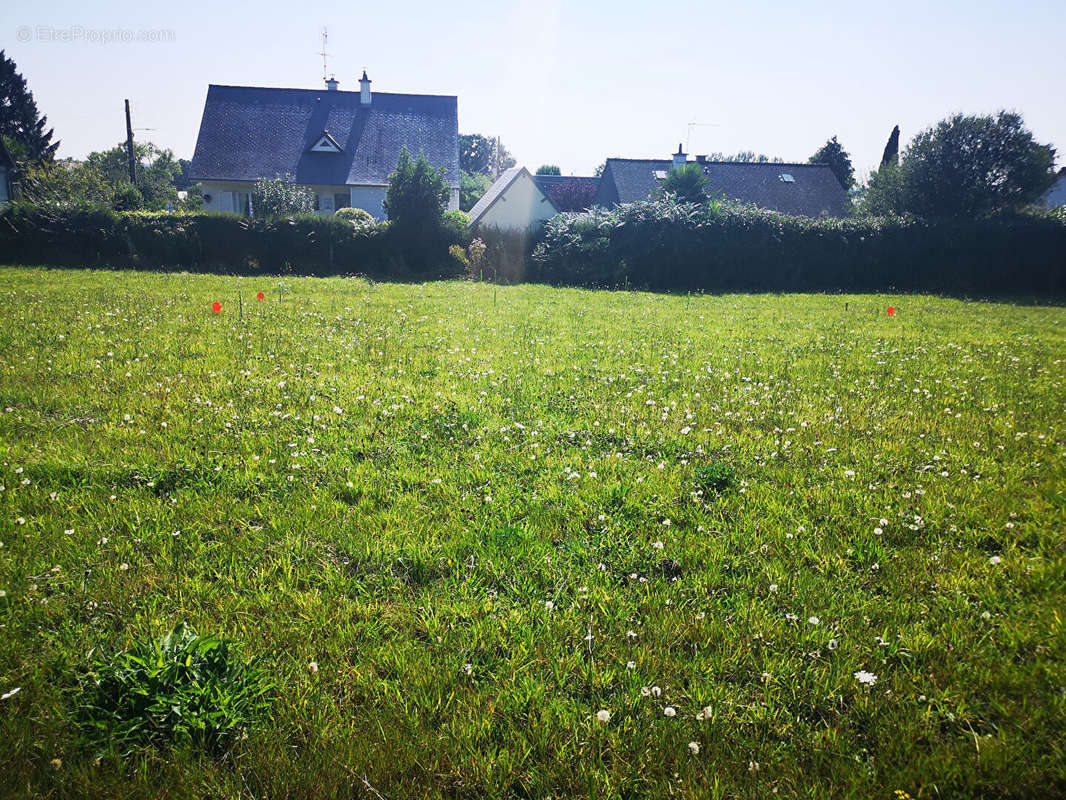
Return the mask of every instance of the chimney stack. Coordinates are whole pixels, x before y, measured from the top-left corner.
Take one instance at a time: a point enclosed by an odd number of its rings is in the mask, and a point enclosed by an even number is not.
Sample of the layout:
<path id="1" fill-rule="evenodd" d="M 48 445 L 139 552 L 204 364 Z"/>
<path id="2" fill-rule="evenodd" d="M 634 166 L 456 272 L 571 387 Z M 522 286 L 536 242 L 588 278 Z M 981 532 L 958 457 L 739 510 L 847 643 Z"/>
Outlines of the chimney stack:
<path id="1" fill-rule="evenodd" d="M 687 156 L 683 151 L 681 143 L 679 143 L 678 151 L 673 156 L 673 168 L 686 166 L 687 160 Z"/>
<path id="2" fill-rule="evenodd" d="M 368 77 L 365 68 L 359 82 L 360 84 L 360 92 L 361 96 L 360 101 L 360 105 L 367 106 L 371 105 L 372 98 L 370 86 L 371 81 Z"/>
<path id="3" fill-rule="evenodd" d="M 325 80 L 328 91 L 337 91 L 339 82 L 336 80 L 335 76 L 331 76 Z"/>
<path id="4" fill-rule="evenodd" d="M 707 160 L 707 155 L 696 155 L 695 158 L 696 162 L 701 165 L 705 164 Z"/>

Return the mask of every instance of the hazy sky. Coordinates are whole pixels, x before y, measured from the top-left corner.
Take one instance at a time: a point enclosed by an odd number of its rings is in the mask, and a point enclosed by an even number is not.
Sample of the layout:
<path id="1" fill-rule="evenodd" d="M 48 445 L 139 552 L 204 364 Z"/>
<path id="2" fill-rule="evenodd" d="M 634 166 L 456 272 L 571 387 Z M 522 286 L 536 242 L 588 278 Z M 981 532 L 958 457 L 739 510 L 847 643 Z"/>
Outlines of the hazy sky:
<path id="1" fill-rule="evenodd" d="M 789 160 L 804 160 L 834 133 L 850 152 L 860 176 L 876 166 L 893 124 L 901 125 L 903 142 L 951 112 L 983 113 L 1005 108 L 1020 111 L 1038 139 L 1056 145 L 1066 163 L 1066 17 L 1062 1 L 866 2 L 630 2 L 626 0 L 494 0 L 490 2 L 393 2 L 258 0 L 254 3 L 114 1 L 88 4 L 81 0 L 0 0 L 0 46 L 15 60 L 61 142 L 60 155 L 79 157 L 124 139 L 123 98 L 130 98 L 138 135 L 191 158 L 208 83 L 313 88 L 322 86 L 321 29 L 329 28 L 329 68 L 349 91 L 365 65 L 375 90 L 458 95 L 460 131 L 499 135 L 521 164 L 557 163 L 568 174 L 587 174 L 607 156 L 665 157 L 691 134 L 690 153 L 753 150 Z M 117 41 L 142 36 L 160 41 Z"/>

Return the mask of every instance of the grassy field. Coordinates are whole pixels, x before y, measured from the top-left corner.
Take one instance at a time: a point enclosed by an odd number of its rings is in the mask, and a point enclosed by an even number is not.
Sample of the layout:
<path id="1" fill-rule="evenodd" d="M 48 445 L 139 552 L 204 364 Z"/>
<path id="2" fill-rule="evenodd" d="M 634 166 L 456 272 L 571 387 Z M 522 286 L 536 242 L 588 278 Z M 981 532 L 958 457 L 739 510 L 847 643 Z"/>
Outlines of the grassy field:
<path id="1" fill-rule="evenodd" d="M 0 796 L 72 797 L 720 797 L 1003 798 L 1066 797 L 1066 309 L 910 296 L 672 296 L 465 284 L 373 285 L 359 280 L 257 279 L 0 268 L 0 677 Z M 181 622 L 240 641 L 277 682 L 273 715 L 220 757 L 183 744 L 110 755 L 88 745 L 71 712 L 76 674 L 96 653 L 159 637 Z"/>

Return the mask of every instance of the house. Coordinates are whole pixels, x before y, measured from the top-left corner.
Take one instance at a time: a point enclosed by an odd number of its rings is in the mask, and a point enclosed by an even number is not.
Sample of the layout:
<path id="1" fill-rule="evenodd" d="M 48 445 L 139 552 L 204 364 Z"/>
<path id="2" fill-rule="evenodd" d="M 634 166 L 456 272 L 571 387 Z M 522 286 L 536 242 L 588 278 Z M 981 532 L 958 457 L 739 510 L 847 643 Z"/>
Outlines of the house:
<path id="1" fill-rule="evenodd" d="M 527 231 L 536 229 L 560 212 L 584 210 L 590 206 L 595 195 L 598 179 L 589 177 L 532 175 L 523 167 L 514 167 L 504 172 L 474 206 L 470 211 L 471 226 L 512 231 Z"/>
<path id="2" fill-rule="evenodd" d="M 678 153 L 668 160 L 608 158 L 599 185 L 594 204 L 607 207 L 647 199 L 660 189 L 661 183 L 671 168 L 692 163 L 699 165 L 707 176 L 707 192 L 713 198 L 735 201 L 781 212 L 790 215 L 816 217 L 822 216 L 839 217 L 846 215 L 850 205 L 846 191 L 828 165 L 710 161 L 700 155 L 690 162 L 679 146 Z"/>
<path id="3" fill-rule="evenodd" d="M 2 137 L 0 137 L 0 208 L 2 208 L 12 201 L 13 195 L 13 175 L 15 168 L 15 162 L 9 151 L 3 141 Z"/>
<path id="4" fill-rule="evenodd" d="M 322 90 L 210 85 L 189 174 L 192 181 L 201 181 L 205 211 L 254 213 L 250 200 L 254 181 L 264 178 L 288 177 L 314 191 L 316 212 L 326 215 L 348 206 L 364 209 L 378 219 L 384 218 L 383 202 L 388 182 L 403 146 L 415 157 L 421 150 L 435 167 L 446 169 L 445 178 L 450 190 L 448 209 L 459 209 L 459 144 L 456 97 L 371 92 L 371 82 L 364 70 L 358 92 L 340 91 L 336 79 L 330 78 Z"/>
<path id="5" fill-rule="evenodd" d="M 1047 208 L 1057 208 L 1066 206 L 1066 167 L 1059 170 L 1056 180 L 1040 199 L 1040 203 Z"/>

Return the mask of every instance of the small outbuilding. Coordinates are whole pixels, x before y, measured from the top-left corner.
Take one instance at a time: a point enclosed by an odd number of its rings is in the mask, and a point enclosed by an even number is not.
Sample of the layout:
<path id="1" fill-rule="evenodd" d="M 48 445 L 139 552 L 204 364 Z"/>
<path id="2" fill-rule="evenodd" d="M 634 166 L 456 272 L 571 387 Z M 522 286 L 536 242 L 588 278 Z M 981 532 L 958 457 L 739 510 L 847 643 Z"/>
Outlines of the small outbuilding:
<path id="1" fill-rule="evenodd" d="M 534 230 L 559 213 L 566 211 L 582 211 L 591 206 L 599 180 L 591 177 L 532 175 L 525 167 L 514 167 L 504 172 L 469 212 L 472 227 L 490 228 L 503 231 L 529 231 Z"/>

